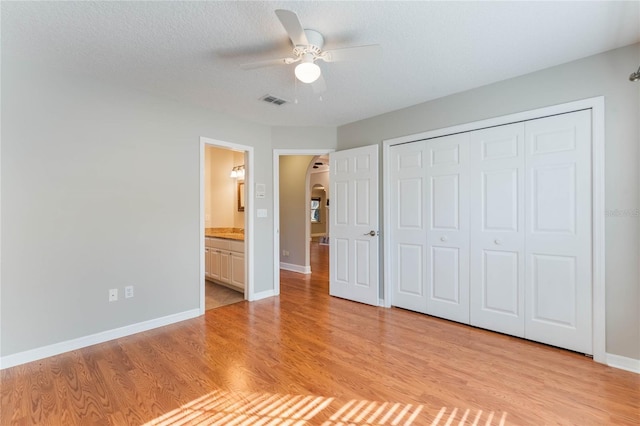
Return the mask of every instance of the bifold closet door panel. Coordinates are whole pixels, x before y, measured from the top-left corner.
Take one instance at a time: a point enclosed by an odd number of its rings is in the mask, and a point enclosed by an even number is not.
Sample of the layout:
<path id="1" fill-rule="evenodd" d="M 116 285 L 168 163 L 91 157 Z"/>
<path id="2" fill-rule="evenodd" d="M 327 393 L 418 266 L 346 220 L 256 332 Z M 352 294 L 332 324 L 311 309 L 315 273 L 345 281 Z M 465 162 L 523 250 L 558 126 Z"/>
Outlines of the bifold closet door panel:
<path id="1" fill-rule="evenodd" d="M 470 321 L 472 325 L 520 337 L 524 336 L 524 172 L 525 166 L 524 143 L 524 123 L 518 123 L 470 132 Z"/>
<path id="2" fill-rule="evenodd" d="M 465 133 L 428 140 L 426 146 L 426 156 L 428 163 L 426 179 L 427 241 L 427 260 L 426 264 L 427 282 L 427 313 L 436 316 L 464 323 L 469 323 L 469 183 L 468 178 L 469 168 L 469 134 Z"/>
<path id="3" fill-rule="evenodd" d="M 390 237 L 391 257 L 390 267 L 391 271 L 392 299 L 393 306 L 426 313 L 426 258 L 427 254 L 426 237 L 427 224 L 426 205 L 426 169 L 428 161 L 424 141 L 390 147 L 390 215 L 391 233 Z"/>
<path id="4" fill-rule="evenodd" d="M 526 220 L 525 338 L 589 354 L 592 353 L 592 308 L 591 209 L 591 110 L 586 110 L 529 121 L 525 123 L 526 183 Z"/>

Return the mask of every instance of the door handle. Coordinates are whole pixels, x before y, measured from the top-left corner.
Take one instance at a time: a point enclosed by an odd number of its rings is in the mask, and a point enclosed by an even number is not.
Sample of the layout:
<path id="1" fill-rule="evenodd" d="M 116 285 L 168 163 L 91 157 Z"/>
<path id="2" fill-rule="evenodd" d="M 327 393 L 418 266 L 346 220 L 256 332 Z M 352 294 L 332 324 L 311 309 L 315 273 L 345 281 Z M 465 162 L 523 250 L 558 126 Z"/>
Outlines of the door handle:
<path id="1" fill-rule="evenodd" d="M 376 236 L 377 234 L 377 232 L 373 230 L 372 230 L 367 233 L 366 233 L 362 235 L 369 236 Z"/>
<path id="2" fill-rule="evenodd" d="M 447 236 L 443 236 L 439 239 L 443 242 L 445 242 L 449 239 L 448 238 Z"/>
<path id="3" fill-rule="evenodd" d="M 502 245 L 502 241 L 499 239 L 495 239 L 494 242 L 497 245 Z"/>

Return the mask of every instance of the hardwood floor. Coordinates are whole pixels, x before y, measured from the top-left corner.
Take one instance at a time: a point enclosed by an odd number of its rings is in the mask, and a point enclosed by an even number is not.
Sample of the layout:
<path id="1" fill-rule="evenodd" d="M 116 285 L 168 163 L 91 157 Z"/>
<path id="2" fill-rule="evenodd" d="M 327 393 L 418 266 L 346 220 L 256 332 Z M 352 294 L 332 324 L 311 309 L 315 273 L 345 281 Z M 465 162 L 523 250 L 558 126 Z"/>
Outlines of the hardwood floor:
<path id="1" fill-rule="evenodd" d="M 282 271 L 281 296 L 250 303 L 244 301 L 207 312 L 203 317 L 1 371 L 0 424 L 35 425 L 144 425 L 214 424 L 221 425 L 521 425 L 564 424 L 587 425 L 640 425 L 640 375 L 603 366 L 582 355 L 398 309 L 386 309 L 367 306 L 328 296 L 326 246 L 313 246 L 312 276 Z"/>

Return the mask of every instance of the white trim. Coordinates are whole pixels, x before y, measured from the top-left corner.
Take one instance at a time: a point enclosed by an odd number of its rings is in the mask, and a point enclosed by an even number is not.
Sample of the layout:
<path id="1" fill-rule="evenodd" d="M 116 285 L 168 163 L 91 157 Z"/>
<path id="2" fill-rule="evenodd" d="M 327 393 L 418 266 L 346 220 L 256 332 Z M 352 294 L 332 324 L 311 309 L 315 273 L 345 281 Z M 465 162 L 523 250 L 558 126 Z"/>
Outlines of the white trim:
<path id="1" fill-rule="evenodd" d="M 309 266 L 292 264 L 283 262 L 280 262 L 280 269 L 282 269 L 294 272 L 305 274 L 311 274 L 311 267 Z"/>
<path id="2" fill-rule="evenodd" d="M 432 130 L 410 135 L 384 140 L 383 143 L 394 145 L 439 137 L 459 133 L 472 131 L 490 127 L 499 126 L 512 123 L 542 118 L 543 117 L 586 109 L 592 109 L 600 103 L 604 104 L 604 97 L 601 96 L 567 103 L 550 106 L 536 109 L 473 122 Z"/>
<path id="3" fill-rule="evenodd" d="M 201 315 L 198 308 L 187 311 L 129 325 L 73 339 L 5 356 L 0 359 L 2 369 L 8 368 L 49 357 L 120 338 L 194 318 Z"/>
<path id="4" fill-rule="evenodd" d="M 383 140 L 382 164 L 383 180 L 381 184 L 382 188 L 383 206 L 382 240 L 383 246 L 383 299 L 380 305 L 389 309 L 392 305 L 392 288 L 390 284 L 393 282 L 389 265 L 391 261 L 391 245 L 389 236 L 391 235 L 391 225 L 390 221 L 391 215 L 391 199 L 390 176 L 390 166 L 389 162 L 390 156 L 390 148 L 392 145 L 391 140 Z"/>
<path id="5" fill-rule="evenodd" d="M 593 280 L 592 295 L 593 359 L 597 362 L 606 363 L 606 312 L 605 241 L 605 110 L 605 101 L 603 96 L 582 101 L 590 103 L 592 110 L 592 274 Z"/>
<path id="6" fill-rule="evenodd" d="M 255 301 L 271 297 L 277 296 L 277 295 L 274 290 L 265 290 L 265 291 L 254 293 L 254 296 L 253 301 Z"/>
<path id="7" fill-rule="evenodd" d="M 305 175 L 304 198 L 306 207 L 305 210 L 305 217 L 304 222 L 305 226 L 304 245 L 304 261 L 305 271 L 307 266 L 309 267 L 309 274 L 310 272 L 310 252 L 311 230 L 311 219 L 310 202 L 311 198 L 310 179 L 311 175 L 310 172 L 312 169 L 312 162 L 315 162 L 318 156 L 314 156 L 313 158 L 307 166 L 307 169 Z"/>
<path id="8" fill-rule="evenodd" d="M 199 236 L 200 246 L 199 279 L 200 283 L 199 290 L 199 309 L 201 315 L 205 313 L 205 267 L 204 252 L 205 233 L 204 192 L 205 166 L 205 144 L 202 137 L 200 139 L 200 148 L 199 193 L 199 211 L 200 219 Z"/>
<path id="9" fill-rule="evenodd" d="M 204 137 L 200 137 L 200 207 L 199 209 L 200 219 L 200 311 L 203 315 L 205 311 L 205 284 L 204 267 L 205 243 L 204 230 L 205 226 L 204 207 L 204 153 L 205 145 L 209 145 L 231 150 L 241 151 L 245 152 L 245 269 L 246 284 L 244 298 L 249 301 L 257 300 L 254 294 L 254 212 L 253 204 L 254 196 L 254 148 L 250 146 L 233 143 Z"/>
<path id="10" fill-rule="evenodd" d="M 606 364 L 611 367 L 628 371 L 638 374 L 640 374 L 640 360 L 621 356 L 613 354 L 606 353 Z"/>
<path id="11" fill-rule="evenodd" d="M 285 155 L 326 155 L 336 150 L 334 149 L 321 148 L 317 149 L 273 149 L 273 234 L 274 272 L 274 296 L 280 295 L 280 232 L 279 195 L 279 164 L 280 156 Z"/>
<path id="12" fill-rule="evenodd" d="M 605 133 L 604 96 L 586 99 L 488 119 L 386 140 L 383 141 L 383 164 L 384 236 L 390 235 L 390 219 L 389 152 L 390 146 L 458 133 L 523 121 L 541 118 L 547 116 L 588 109 L 592 110 L 592 252 L 593 291 L 592 296 L 593 360 L 600 363 L 607 363 L 606 346 L 606 304 L 605 271 L 605 188 L 604 184 L 605 178 L 604 162 L 605 150 Z M 384 267 L 384 285 L 385 307 L 391 306 L 391 287 L 385 284 L 392 282 L 389 269 Z M 384 237 L 384 257 L 385 261 L 391 258 L 391 248 L 388 239 Z"/>

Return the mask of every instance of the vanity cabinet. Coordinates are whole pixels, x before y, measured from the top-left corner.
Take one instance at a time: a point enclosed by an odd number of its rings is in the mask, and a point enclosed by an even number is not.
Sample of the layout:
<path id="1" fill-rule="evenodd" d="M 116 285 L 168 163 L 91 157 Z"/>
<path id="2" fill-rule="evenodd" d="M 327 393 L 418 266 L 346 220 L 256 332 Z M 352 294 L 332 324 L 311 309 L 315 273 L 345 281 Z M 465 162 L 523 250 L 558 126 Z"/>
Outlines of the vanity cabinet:
<path id="1" fill-rule="evenodd" d="M 226 286 L 238 291 L 244 292 L 245 286 L 244 242 L 224 239 L 207 237 L 205 240 L 205 278 Z"/>
<path id="2" fill-rule="evenodd" d="M 235 287 L 244 289 L 245 285 L 245 260 L 244 253 L 236 252 L 231 252 L 230 259 L 230 281 L 231 285 Z"/>
<path id="3" fill-rule="evenodd" d="M 206 246 L 206 242 L 205 244 L 205 277 L 210 277 L 211 273 L 211 250 L 210 248 Z"/>

